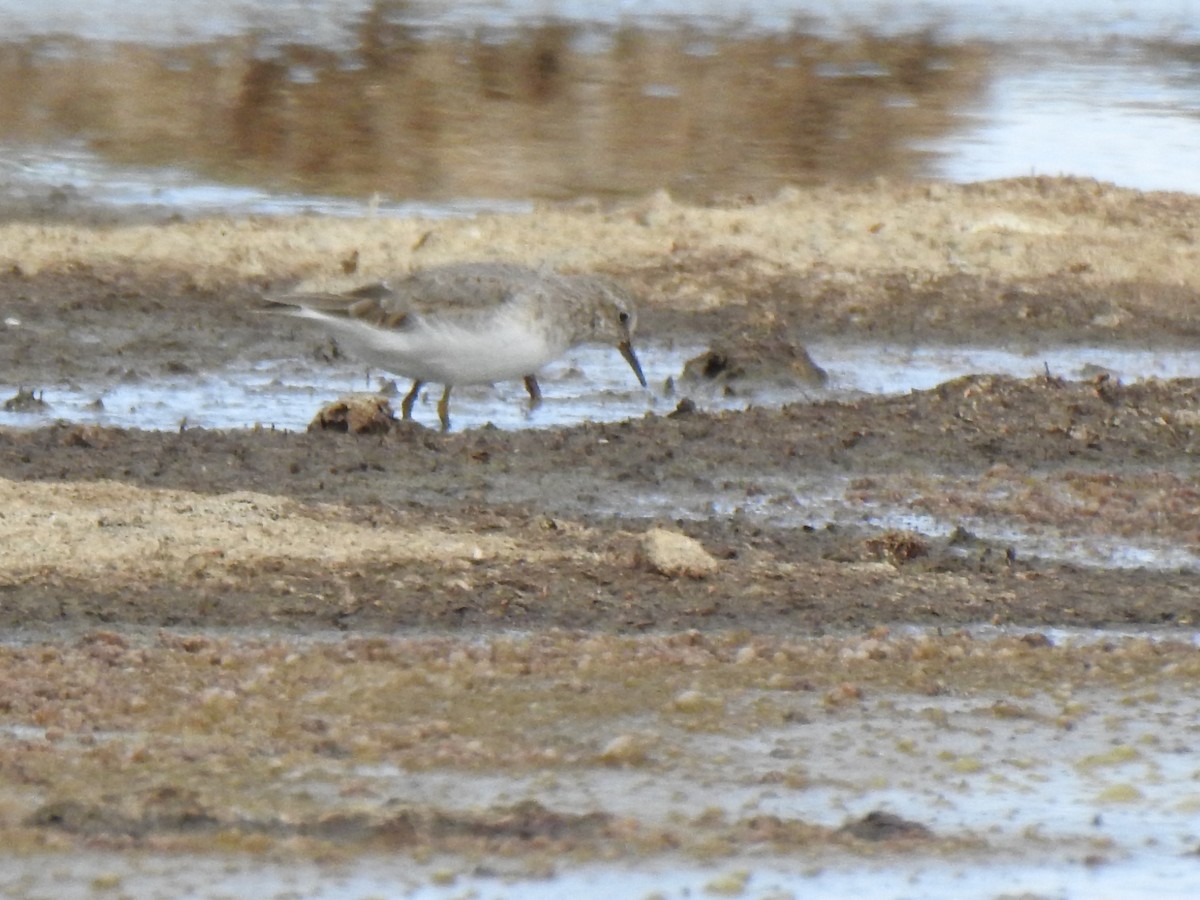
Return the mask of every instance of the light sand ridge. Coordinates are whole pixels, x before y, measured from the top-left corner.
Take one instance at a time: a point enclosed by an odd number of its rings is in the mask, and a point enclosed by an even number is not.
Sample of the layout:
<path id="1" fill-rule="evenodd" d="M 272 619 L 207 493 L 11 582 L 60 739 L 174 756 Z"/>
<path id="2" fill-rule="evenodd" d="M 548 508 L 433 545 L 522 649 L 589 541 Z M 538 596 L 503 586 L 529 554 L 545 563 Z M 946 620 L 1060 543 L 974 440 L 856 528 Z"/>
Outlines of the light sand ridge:
<path id="1" fill-rule="evenodd" d="M 218 572 L 235 565 L 271 559 L 312 560 L 335 566 L 369 560 L 409 561 L 430 560 L 448 564 L 515 558 L 538 560 L 561 554 L 527 546 L 501 535 L 483 535 L 429 527 L 371 527 L 337 519 L 333 510 L 249 491 L 210 495 L 174 490 L 148 490 L 113 482 L 49 483 L 1 481 L 6 502 L 0 521 L 0 544 L 20 551 L 6 554 L 0 564 L 0 581 L 20 581 L 50 571 L 66 576 L 89 577 L 104 574 L 165 577 Z"/>
<path id="2" fill-rule="evenodd" d="M 1141 280 L 1200 288 L 1200 199 L 1180 194 L 1143 194 L 1085 180 L 1025 179 L 972 185 L 897 185 L 882 181 L 858 187 L 788 188 L 766 201 L 720 208 L 679 204 L 663 192 L 614 210 L 546 208 L 527 215 L 488 215 L 463 220 L 278 218 L 208 219 L 162 225 L 91 229 L 83 226 L 10 224 L 0 228 L 0 264 L 31 273 L 80 265 L 185 272 L 201 287 L 248 279 L 307 279 L 310 285 L 341 279 L 341 260 L 359 251 L 358 281 L 449 262 L 494 259 L 554 267 L 564 271 L 626 271 L 701 256 L 749 257 L 765 274 L 814 271 L 830 279 L 856 279 L 886 272 L 917 274 L 926 279 L 961 273 L 1028 279 L 1070 272 L 1084 283 Z M 656 304 L 682 310 L 705 308 L 715 300 L 683 277 L 682 289 L 653 298 Z"/>

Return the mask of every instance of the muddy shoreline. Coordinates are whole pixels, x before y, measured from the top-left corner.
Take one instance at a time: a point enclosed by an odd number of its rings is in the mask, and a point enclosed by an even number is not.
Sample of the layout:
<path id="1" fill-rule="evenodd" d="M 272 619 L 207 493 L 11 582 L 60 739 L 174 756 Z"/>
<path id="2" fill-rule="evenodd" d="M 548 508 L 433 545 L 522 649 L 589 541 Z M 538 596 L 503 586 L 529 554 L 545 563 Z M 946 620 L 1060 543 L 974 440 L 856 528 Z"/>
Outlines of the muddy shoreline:
<path id="1" fill-rule="evenodd" d="M 148 574 L 140 564 L 68 575 L 45 559 L 19 575 L 20 555 L 11 554 L 6 624 L 63 622 L 209 626 L 271 624 L 368 629 L 584 627 L 610 631 L 746 628 L 808 631 L 904 623 L 1122 626 L 1192 624 L 1197 611 L 1189 572 L 1096 569 L 1015 555 L 1010 547 L 960 531 L 948 537 L 914 536 L 918 547 L 897 558 L 875 528 L 834 526 L 818 517 L 786 527 L 763 521 L 763 511 L 786 503 L 788 482 L 823 471 L 867 502 L 897 492 L 911 505 L 938 510 L 944 491 L 978 507 L 999 484 L 1076 480 L 1081 492 L 1069 503 L 1029 490 L 1023 516 L 1062 526 L 1093 506 L 1091 529 L 1192 539 L 1187 497 L 1195 490 L 1191 467 L 1200 434 L 1170 421 L 1182 409 L 1196 409 L 1200 383 L 1181 381 L 1126 386 L 980 376 L 904 397 L 718 415 L 695 414 L 538 433 L 475 431 L 444 436 L 417 426 L 398 427 L 387 436 L 188 431 L 172 434 L 70 426 L 0 434 L 0 475 L 15 482 L 70 486 L 81 522 L 76 553 L 86 561 L 89 543 L 154 530 L 139 519 L 141 507 L 156 508 L 160 489 L 237 498 L 239 491 L 292 499 L 285 515 L 404 535 L 428 528 L 466 540 L 489 533 L 518 541 L 521 548 L 480 559 L 457 559 L 421 558 L 379 547 L 335 562 L 268 538 L 246 558 L 227 561 L 226 539 L 250 540 L 234 521 L 182 558 L 172 557 Z M 662 578 L 636 564 L 639 535 L 656 524 L 694 536 L 721 562 L 719 574 L 700 583 Z M 679 497 L 681 509 L 696 509 L 695 493 L 741 497 L 742 513 L 656 520 L 612 513 L 647 490 Z M 1179 493 L 1176 512 L 1147 498 L 1144 513 L 1105 523 L 1104 504 L 1145 486 L 1152 471 L 1158 490 Z M 111 481 L 129 486 L 112 497 L 100 496 Z"/>
<path id="2" fill-rule="evenodd" d="M 373 435 L 248 430 L 147 432 L 59 422 L 28 430 L 1 427 L 0 676 L 6 683 L 0 823 L 21 853 L 74 847 L 335 856 L 386 850 L 519 861 L 526 872 L 553 870 L 552 858 L 740 858 L 746 853 L 871 855 L 875 840 L 796 817 L 712 816 L 682 800 L 676 827 L 537 785 L 512 789 L 519 801 L 454 806 L 355 774 L 363 761 L 411 772 L 556 778 L 630 771 L 681 784 L 709 765 L 701 734 L 738 739 L 820 721 L 904 729 L 896 704 L 962 697 L 1063 738 L 1128 697 L 1187 695 L 1195 675 L 1196 574 L 1188 567 L 1085 564 L 957 527 L 944 534 L 878 524 L 880 509 L 951 523 L 1010 523 L 1087 545 L 1197 547 L 1200 380 L 1117 381 L 1102 370 L 1104 347 L 1187 347 L 1200 329 L 1200 200 L 1177 195 L 1143 195 L 1085 182 L 1042 179 L 965 187 L 880 185 L 790 193 L 762 205 L 690 208 L 658 196 L 626 210 L 554 210 L 461 223 L 260 221 L 111 226 L 7 225 L 0 229 L 0 348 L 6 383 L 34 388 L 91 377 L 154 379 L 263 355 L 321 360 L 322 344 L 307 332 L 268 326 L 257 309 L 263 294 L 299 279 L 331 281 L 350 249 L 361 250 L 363 277 L 449 258 L 514 258 L 618 276 L 643 296 L 643 333 L 683 335 L 734 349 L 745 377 L 798 376 L 796 351 L 809 339 L 853 336 L 916 346 L 936 341 L 1018 346 L 1082 343 L 1098 348 L 1101 367 L 1084 381 L 971 375 L 922 392 L 716 413 L 671 409 L 626 422 L 534 431 L 472 429 L 444 435 L 410 423 Z M 1032 846 L 966 829 L 887 846 L 939 858 Z M 813 783 L 791 765 L 768 763 L 736 777 L 800 799 Z M 657 527 L 693 539 L 698 569 L 656 560 L 646 535 Z M 795 501 L 798 484 L 826 489 L 842 514 Z M 1058 646 L 1058 629 L 1096 629 L 1094 643 Z M 1001 637 L 975 642 L 969 630 L 996 626 Z M 290 790 L 287 777 L 333 787 Z M 1123 629 L 1157 635 L 1157 642 L 1120 637 Z"/>

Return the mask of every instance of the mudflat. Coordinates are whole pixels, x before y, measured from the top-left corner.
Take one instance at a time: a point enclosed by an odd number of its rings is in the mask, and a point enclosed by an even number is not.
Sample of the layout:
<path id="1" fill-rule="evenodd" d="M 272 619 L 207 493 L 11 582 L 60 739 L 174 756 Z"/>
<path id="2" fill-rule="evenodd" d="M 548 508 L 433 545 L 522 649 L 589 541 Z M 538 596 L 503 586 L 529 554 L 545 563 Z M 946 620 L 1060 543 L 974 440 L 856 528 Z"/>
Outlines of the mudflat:
<path id="1" fill-rule="evenodd" d="M 1120 382 L 1103 371 L 1104 347 L 1187 348 L 1200 330 L 1200 198 L 1130 191 L 1079 179 L 1026 179 L 964 186 L 894 183 L 803 189 L 705 207 L 676 203 L 664 194 L 620 206 L 589 203 L 459 221 L 264 219 L 112 224 L 8 222 L 0 226 L 0 353 L 6 382 L 34 388 L 99 372 L 147 379 L 270 354 L 318 357 L 315 338 L 260 315 L 261 296 L 294 283 L 336 285 L 453 260 L 501 259 L 614 276 L 640 296 L 642 335 L 690 337 L 723 348 L 714 379 L 803 377 L 797 349 L 813 338 L 1036 348 L 1067 343 L 1095 347 L 1095 376 L 1072 381 L 1053 371 L 1021 380 L 980 373 L 912 394 L 708 414 L 687 405 L 632 421 L 536 431 L 435 431 L 404 422 L 373 434 L 248 430 L 148 432 L 55 422 L 34 430 L 0 429 L 0 620 L 10 638 L 0 650 L 3 722 L 0 823 L 14 847 L 128 846 L 341 854 L 386 847 L 522 859 L 533 872 L 566 849 L 586 859 L 687 851 L 709 856 L 820 845 L 862 853 L 875 839 L 794 819 L 717 818 L 680 801 L 687 826 L 521 781 L 522 805 L 409 796 L 354 773 L 365 761 L 407 771 L 552 778 L 629 770 L 684 785 L 707 757 L 693 738 L 778 732 L 805 715 L 903 728 L 905 714 L 875 698 L 944 695 L 1053 708 L 1027 715 L 1058 729 L 1088 715 L 1071 690 L 1185 692 L 1200 673 L 1190 634 L 1200 610 L 1193 571 L 1099 566 L 1031 554 L 960 528 L 947 536 L 775 514 L 799 480 L 823 482 L 844 503 L 896 507 L 943 519 L 1001 520 L 1088 540 L 1196 547 L 1200 380 Z M 639 517 L 638 499 L 678 496 L 681 511 L 715 498 L 706 515 Z M 737 776 L 802 792 L 805 778 L 779 766 Z M 1075 627 L 1114 631 L 1113 639 L 1060 647 L 1050 634 Z M 963 834 L 934 837 L 938 853 L 976 852 L 987 840 Z M 1126 628 L 1162 630 L 1161 643 L 1119 637 Z M 986 642 L 962 629 L 1015 626 Z"/>

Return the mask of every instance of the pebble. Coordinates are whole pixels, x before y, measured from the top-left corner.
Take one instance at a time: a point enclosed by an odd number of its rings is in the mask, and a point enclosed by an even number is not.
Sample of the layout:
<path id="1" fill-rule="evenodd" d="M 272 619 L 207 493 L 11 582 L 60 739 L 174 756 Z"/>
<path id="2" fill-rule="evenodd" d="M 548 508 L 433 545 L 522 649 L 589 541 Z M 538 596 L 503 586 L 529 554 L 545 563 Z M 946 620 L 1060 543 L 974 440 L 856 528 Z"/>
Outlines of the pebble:
<path id="1" fill-rule="evenodd" d="M 635 764 L 644 760 L 646 755 L 644 745 L 632 734 L 621 734 L 611 740 L 602 750 L 600 754 L 600 760 L 608 764 L 627 765 Z"/>
<path id="2" fill-rule="evenodd" d="M 714 574 L 718 568 L 717 560 L 696 540 L 680 533 L 657 528 L 649 531 L 643 536 L 641 547 L 641 557 L 644 564 L 653 571 L 671 578 L 686 577 L 701 579 Z"/>
<path id="3" fill-rule="evenodd" d="M 715 704 L 713 700 L 698 690 L 683 690 L 673 698 L 673 706 L 678 711 L 686 713 L 698 712 Z"/>

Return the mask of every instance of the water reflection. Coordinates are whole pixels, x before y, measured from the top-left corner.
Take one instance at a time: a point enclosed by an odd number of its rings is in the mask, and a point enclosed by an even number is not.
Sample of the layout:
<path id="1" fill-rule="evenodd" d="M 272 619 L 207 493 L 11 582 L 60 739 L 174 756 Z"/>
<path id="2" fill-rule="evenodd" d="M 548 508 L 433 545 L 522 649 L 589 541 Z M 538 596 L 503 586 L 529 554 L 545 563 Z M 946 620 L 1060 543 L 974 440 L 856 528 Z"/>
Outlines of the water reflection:
<path id="1" fill-rule="evenodd" d="M 174 46 L 95 42 L 76 37 L 36 37 L 0 45 L 0 140 L 45 144 L 80 138 L 112 162 L 137 165 L 182 165 L 207 177 L 283 190 L 437 200 L 462 197 L 555 198 L 636 194 L 664 187 L 683 199 L 772 191 L 782 183 L 839 177 L 917 174 L 924 160 L 916 144 L 928 144 L 951 129 L 956 111 L 977 101 L 987 78 L 988 59 L 979 45 L 944 46 L 927 33 L 891 38 L 814 36 L 798 30 L 770 34 L 702 31 L 694 26 L 647 28 L 553 20 L 534 25 L 431 31 L 406 18 L 404 6 L 380 1 L 359 20 L 350 48 L 281 42 L 278 35 L 251 33 Z"/>

